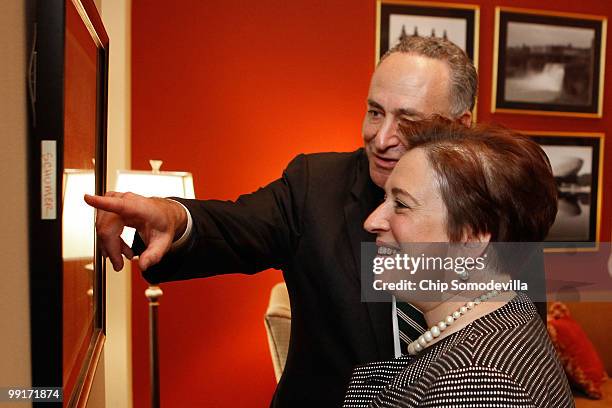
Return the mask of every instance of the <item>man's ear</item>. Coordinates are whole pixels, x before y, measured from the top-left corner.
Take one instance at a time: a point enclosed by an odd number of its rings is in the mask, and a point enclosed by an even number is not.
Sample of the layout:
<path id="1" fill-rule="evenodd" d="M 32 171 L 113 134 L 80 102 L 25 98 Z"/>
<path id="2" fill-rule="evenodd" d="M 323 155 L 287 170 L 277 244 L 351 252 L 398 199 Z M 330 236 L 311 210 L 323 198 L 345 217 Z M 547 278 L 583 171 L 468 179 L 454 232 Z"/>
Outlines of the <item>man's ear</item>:
<path id="1" fill-rule="evenodd" d="M 472 123 L 472 116 L 473 116 L 471 111 L 465 111 L 461 116 L 457 118 L 458 121 L 466 127 L 471 127 Z"/>

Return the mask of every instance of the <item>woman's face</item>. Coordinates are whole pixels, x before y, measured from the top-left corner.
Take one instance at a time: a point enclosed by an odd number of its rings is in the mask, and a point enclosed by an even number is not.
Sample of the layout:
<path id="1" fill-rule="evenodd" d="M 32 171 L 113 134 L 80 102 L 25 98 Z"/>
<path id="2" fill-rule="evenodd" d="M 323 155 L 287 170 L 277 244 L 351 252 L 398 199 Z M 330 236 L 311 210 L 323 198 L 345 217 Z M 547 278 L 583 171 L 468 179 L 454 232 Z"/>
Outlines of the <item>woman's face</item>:
<path id="1" fill-rule="evenodd" d="M 435 175 L 423 150 L 419 148 L 411 150 L 402 157 L 387 180 L 385 187 L 386 196 L 385 200 L 366 220 L 364 226 L 368 231 L 377 235 L 377 245 L 390 247 L 399 250 L 403 244 L 414 243 L 449 242 L 447 231 L 447 209 L 442 199 L 435 179 Z"/>

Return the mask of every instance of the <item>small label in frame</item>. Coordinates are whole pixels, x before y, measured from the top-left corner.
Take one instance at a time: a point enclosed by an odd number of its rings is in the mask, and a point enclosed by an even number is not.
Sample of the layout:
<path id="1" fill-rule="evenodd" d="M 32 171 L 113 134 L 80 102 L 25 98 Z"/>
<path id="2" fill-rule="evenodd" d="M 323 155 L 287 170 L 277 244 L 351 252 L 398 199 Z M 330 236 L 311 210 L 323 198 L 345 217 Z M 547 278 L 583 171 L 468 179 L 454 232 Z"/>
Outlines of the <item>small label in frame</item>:
<path id="1" fill-rule="evenodd" d="M 56 146 L 56 140 L 43 140 L 41 143 L 41 219 L 46 220 L 55 220 L 57 216 L 56 200 L 57 196 L 57 188 L 56 171 L 57 167 Z"/>

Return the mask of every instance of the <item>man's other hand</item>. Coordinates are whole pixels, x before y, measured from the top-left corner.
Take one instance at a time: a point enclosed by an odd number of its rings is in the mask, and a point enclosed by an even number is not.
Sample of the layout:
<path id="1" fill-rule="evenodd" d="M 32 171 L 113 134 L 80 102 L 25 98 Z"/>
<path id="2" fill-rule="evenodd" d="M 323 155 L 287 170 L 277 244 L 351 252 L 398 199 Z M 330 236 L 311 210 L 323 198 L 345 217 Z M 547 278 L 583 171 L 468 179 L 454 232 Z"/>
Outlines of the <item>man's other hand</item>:
<path id="1" fill-rule="evenodd" d="M 142 238 L 146 246 L 138 261 L 139 268 L 144 271 L 153 265 L 157 264 L 170 249 L 174 240 L 182 235 L 187 225 L 187 216 L 182 206 L 176 202 L 162 198 L 148 198 L 132 193 L 107 192 L 104 197 L 100 196 L 84 195 L 86 203 L 97 209 L 96 222 L 97 235 L 103 256 L 109 257 L 115 271 L 122 270 L 124 262 L 122 254 L 131 260 L 134 255 L 132 249 L 126 245 L 120 236 L 125 226 L 134 227 Z"/>

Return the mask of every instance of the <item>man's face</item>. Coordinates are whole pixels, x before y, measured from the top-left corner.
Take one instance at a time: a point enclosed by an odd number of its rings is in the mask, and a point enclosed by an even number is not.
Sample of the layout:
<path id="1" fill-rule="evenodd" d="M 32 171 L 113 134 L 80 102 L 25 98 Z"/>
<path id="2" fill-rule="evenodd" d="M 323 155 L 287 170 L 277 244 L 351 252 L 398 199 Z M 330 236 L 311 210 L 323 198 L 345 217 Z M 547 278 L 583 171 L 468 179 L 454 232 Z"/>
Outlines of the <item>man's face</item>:
<path id="1" fill-rule="evenodd" d="M 377 186 L 384 188 L 387 179 L 400 158 L 407 150 L 398 132 L 398 122 L 401 117 L 411 120 L 425 119 L 433 114 L 438 114 L 450 118 L 449 69 L 445 62 L 415 55 L 396 53 L 386 58 L 377 68 L 373 75 L 368 93 L 367 110 L 363 123 L 362 132 L 369 161 L 370 177 Z"/>

